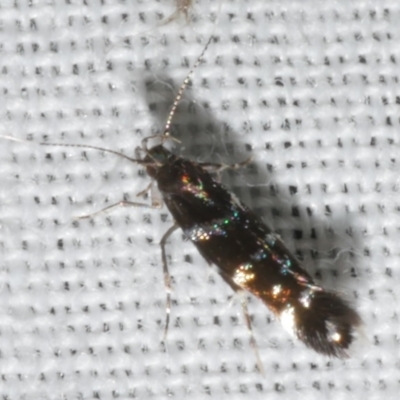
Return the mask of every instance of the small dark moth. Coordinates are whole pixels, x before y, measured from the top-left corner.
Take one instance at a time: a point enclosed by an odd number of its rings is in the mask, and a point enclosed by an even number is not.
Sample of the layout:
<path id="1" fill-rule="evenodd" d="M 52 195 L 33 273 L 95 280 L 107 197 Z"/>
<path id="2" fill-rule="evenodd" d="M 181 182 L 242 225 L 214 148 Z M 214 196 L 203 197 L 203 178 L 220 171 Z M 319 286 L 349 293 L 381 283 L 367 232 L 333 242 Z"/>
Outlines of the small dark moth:
<path id="1" fill-rule="evenodd" d="M 62 146 L 69 146 L 91 148 L 117 154 L 129 160 L 144 166 L 148 174 L 157 185 L 163 201 L 175 220 L 175 224 L 166 232 L 161 241 L 162 257 L 167 294 L 167 314 L 166 331 L 168 326 L 170 306 L 170 283 L 165 248 L 168 237 L 177 229 L 182 229 L 186 237 L 191 240 L 208 263 L 216 265 L 222 277 L 235 291 L 242 290 L 248 291 L 263 301 L 274 314 L 280 319 L 284 327 L 307 346 L 322 354 L 337 357 L 346 357 L 348 349 L 355 337 L 355 329 L 361 322 L 359 315 L 348 303 L 336 294 L 318 286 L 285 246 L 281 240 L 258 216 L 242 203 L 208 171 L 213 169 L 216 173 L 228 166 L 196 163 L 173 154 L 161 144 L 170 137 L 171 122 L 183 92 L 188 83 L 190 76 L 199 63 L 211 40 L 210 40 L 182 85 L 175 100 L 168 118 L 163 136 L 157 138 L 162 142 L 148 149 L 147 144 L 150 137 L 143 140 L 141 150 L 144 154 L 143 159 L 133 159 L 115 151 L 92 146 L 61 144 Z M 140 203 L 123 201 L 108 208 L 119 205 L 152 206 Z M 60 144 L 41 143 L 45 145 L 59 146 Z M 151 184 L 142 194 L 150 189 Z"/>
<path id="2" fill-rule="evenodd" d="M 175 228 L 181 228 L 187 238 L 191 240 L 208 263 L 215 264 L 224 280 L 235 290 L 247 290 L 262 300 L 279 318 L 286 329 L 316 351 L 331 356 L 342 357 L 346 355 L 345 351 L 353 341 L 353 329 L 361 322 L 358 314 L 341 298 L 315 284 L 307 272 L 303 269 L 278 237 L 262 222 L 258 216 L 242 203 L 207 171 L 201 165 L 175 155 L 159 144 L 149 149 L 145 158 L 147 173 L 157 182 L 158 188 L 167 207 L 175 220 Z"/>

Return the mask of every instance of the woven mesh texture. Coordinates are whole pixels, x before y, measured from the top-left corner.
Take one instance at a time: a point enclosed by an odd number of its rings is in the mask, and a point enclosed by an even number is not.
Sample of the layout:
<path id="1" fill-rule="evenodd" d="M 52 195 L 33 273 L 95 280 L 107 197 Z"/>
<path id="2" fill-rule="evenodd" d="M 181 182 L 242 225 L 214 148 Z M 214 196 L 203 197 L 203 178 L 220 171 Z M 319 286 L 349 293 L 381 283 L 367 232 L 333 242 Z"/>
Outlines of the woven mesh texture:
<path id="1" fill-rule="evenodd" d="M 400 3 L 396 0 L 319 1 L 315 0 L 195 0 L 176 14 L 176 0 L 77 1 L 3 0 L 0 4 L 0 132 L 30 143 L 0 139 L 0 398 L 9 400 L 52 399 L 309 399 L 397 399 L 400 388 L 399 315 L 399 227 Z M 167 249 L 173 281 L 171 325 L 165 346 L 161 345 L 165 320 L 165 294 L 158 242 L 173 220 L 165 209 L 123 208 L 82 221 L 75 217 L 91 214 L 124 198 L 130 200 L 150 182 L 142 168 L 114 155 L 76 148 L 38 146 L 42 141 L 96 145 L 133 155 L 144 136 L 160 133 L 177 90 L 212 33 L 216 38 L 197 70 L 174 119 L 174 134 L 181 139 L 175 151 L 194 160 L 234 163 L 253 156 L 252 163 L 239 171 L 227 171 L 222 180 L 245 202 L 260 214 L 281 236 L 320 284 L 343 293 L 355 305 L 365 324 L 349 360 L 332 360 L 319 355 L 292 339 L 259 300 L 249 296 L 249 307 L 265 377 L 256 371 L 256 360 L 238 298 L 179 232 L 172 235 Z"/>

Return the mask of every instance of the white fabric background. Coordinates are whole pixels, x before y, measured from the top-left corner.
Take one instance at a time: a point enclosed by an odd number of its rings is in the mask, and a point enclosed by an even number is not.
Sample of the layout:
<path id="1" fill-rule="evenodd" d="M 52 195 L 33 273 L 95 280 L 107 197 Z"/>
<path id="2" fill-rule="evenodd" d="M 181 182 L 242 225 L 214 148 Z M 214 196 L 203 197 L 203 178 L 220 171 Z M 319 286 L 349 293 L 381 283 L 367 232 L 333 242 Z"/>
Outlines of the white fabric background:
<path id="1" fill-rule="evenodd" d="M 8 399 L 270 399 L 397 399 L 400 388 L 399 321 L 399 219 L 400 3 L 395 0 L 320 1 L 316 0 L 195 0 L 187 22 L 184 16 L 162 24 L 175 11 L 175 1 L 0 1 L 0 134 L 31 140 L 29 144 L 0 140 L 0 397 Z M 91 144 L 123 151 L 131 156 L 143 137 L 161 131 L 175 93 L 212 32 L 219 39 L 210 47 L 177 114 L 174 131 L 183 141 L 175 150 L 194 160 L 236 162 L 253 155 L 253 164 L 239 171 L 226 173 L 223 181 L 273 226 L 321 284 L 344 293 L 364 319 L 363 335 L 349 360 L 330 360 L 293 341 L 258 299 L 249 298 L 253 327 L 265 371 L 265 378 L 254 369 L 256 361 L 238 299 L 179 232 L 172 237 L 168 249 L 174 284 L 171 324 L 165 350 L 161 344 L 165 319 L 165 297 L 158 242 L 172 222 L 166 210 L 122 209 L 87 220 L 75 220 L 126 197 L 131 199 L 150 182 L 141 168 L 115 156 L 82 149 L 36 146 L 39 141 Z"/>

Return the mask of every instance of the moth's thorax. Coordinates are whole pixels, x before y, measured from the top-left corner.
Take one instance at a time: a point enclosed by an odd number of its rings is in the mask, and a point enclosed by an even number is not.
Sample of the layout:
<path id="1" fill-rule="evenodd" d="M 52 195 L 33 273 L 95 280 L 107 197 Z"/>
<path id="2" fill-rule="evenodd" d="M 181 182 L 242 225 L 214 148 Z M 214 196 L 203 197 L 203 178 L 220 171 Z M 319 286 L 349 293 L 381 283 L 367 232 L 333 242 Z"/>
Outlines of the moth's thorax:
<path id="1" fill-rule="evenodd" d="M 206 201 L 209 196 L 208 190 L 212 190 L 214 183 L 213 178 L 197 164 L 176 155 L 161 147 L 150 149 L 149 155 L 145 158 L 146 162 L 150 161 L 152 163 L 146 166 L 148 174 L 157 181 L 158 187 L 164 196 L 174 195 L 180 197 L 188 196 L 195 199 Z"/>

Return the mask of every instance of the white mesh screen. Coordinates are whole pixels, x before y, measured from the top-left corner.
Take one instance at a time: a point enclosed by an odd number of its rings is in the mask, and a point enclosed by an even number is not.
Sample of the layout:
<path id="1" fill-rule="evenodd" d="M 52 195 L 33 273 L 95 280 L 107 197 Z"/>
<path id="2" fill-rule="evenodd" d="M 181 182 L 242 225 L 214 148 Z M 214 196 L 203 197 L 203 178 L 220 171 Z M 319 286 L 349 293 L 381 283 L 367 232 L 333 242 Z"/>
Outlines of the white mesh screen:
<path id="1" fill-rule="evenodd" d="M 0 2 L 0 134 L 31 141 L 26 143 L 0 139 L 0 397 L 8 400 L 33 399 L 300 399 L 397 399 L 399 390 L 399 203 L 399 120 L 400 4 L 397 0 L 368 1 L 267 0 L 193 1 L 186 18 L 183 12 L 166 22 L 176 9 L 176 1 L 13 1 Z M 239 299 L 180 233 L 175 233 L 168 247 L 170 272 L 173 276 L 173 303 L 166 349 L 161 345 L 165 319 L 165 294 L 158 242 L 173 221 L 165 209 L 122 208 L 81 221 L 75 217 L 95 212 L 124 198 L 134 201 L 150 181 L 140 167 L 114 155 L 76 148 L 35 146 L 40 141 L 97 145 L 133 155 L 142 138 L 162 131 L 172 99 L 212 32 L 217 39 L 209 48 L 184 97 L 174 121 L 174 133 L 182 142 L 175 150 L 195 160 L 234 163 L 253 155 L 253 164 L 239 171 L 225 173 L 223 181 L 280 233 L 290 249 L 302 257 L 307 270 L 325 287 L 342 292 L 352 301 L 364 320 L 363 336 L 349 360 L 332 360 L 318 355 L 290 338 L 259 299 L 249 298 L 254 331 L 266 376 L 259 375 Z"/>

